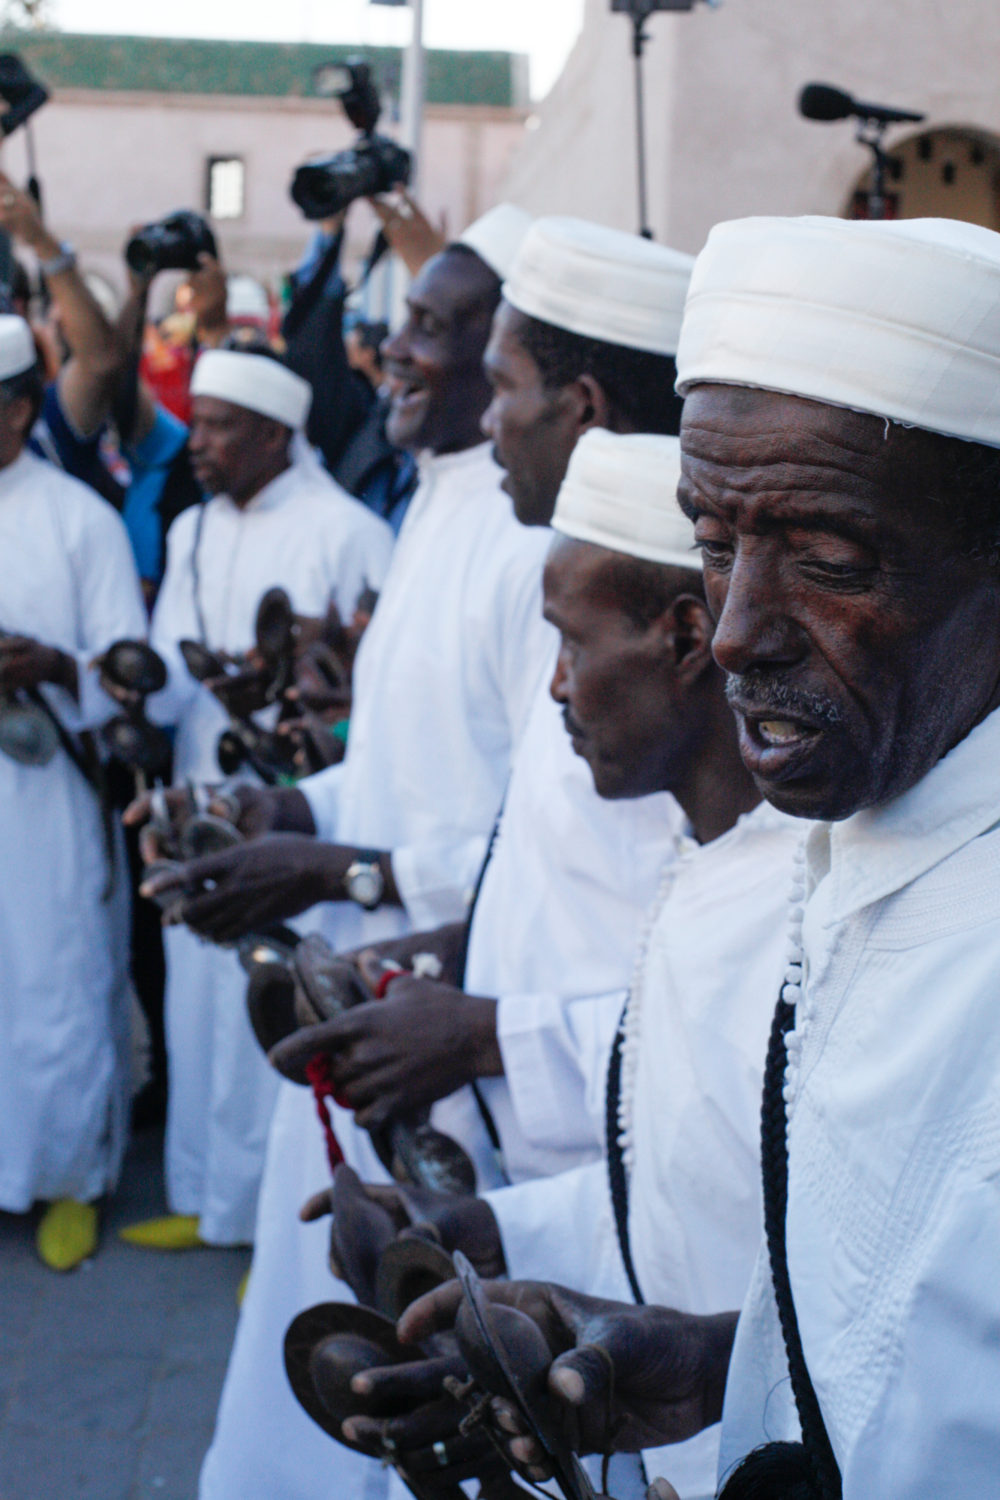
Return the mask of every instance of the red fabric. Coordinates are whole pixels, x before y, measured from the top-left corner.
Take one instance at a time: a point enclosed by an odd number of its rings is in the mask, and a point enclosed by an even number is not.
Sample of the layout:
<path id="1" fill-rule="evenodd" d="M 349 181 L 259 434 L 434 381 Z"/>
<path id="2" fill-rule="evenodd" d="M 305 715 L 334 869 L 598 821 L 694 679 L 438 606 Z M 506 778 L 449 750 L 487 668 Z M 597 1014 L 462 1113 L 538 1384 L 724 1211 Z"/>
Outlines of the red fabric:
<path id="1" fill-rule="evenodd" d="M 330 1068 L 329 1060 L 325 1054 L 317 1054 L 306 1065 L 306 1076 L 312 1088 L 318 1116 L 323 1130 L 329 1164 L 332 1172 L 345 1160 L 334 1132 L 327 1100 L 335 1097 Z"/>
<path id="2" fill-rule="evenodd" d="M 390 984 L 409 971 L 403 969 L 396 969 L 388 968 L 382 974 L 373 992 L 375 1000 L 384 999 Z"/>

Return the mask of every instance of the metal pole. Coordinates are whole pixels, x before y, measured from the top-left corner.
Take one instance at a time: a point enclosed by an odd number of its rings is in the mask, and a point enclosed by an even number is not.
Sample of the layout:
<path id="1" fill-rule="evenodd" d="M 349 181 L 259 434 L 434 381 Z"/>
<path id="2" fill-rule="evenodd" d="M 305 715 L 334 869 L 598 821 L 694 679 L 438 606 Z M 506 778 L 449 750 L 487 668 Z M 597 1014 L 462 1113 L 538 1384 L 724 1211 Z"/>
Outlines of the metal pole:
<path id="1" fill-rule="evenodd" d="M 887 206 L 885 189 L 886 181 L 887 155 L 884 148 L 885 123 L 868 120 L 861 122 L 858 128 L 856 138 L 859 142 L 869 147 L 873 154 L 872 175 L 871 186 L 867 194 L 867 208 L 869 219 L 885 219 Z"/>
<path id="2" fill-rule="evenodd" d="M 411 38 L 404 57 L 401 84 L 401 132 L 403 144 L 413 153 L 415 161 L 410 190 L 414 191 L 419 172 L 426 80 L 426 59 L 423 41 L 423 22 L 424 0 L 410 0 L 412 15 Z"/>
<path id="3" fill-rule="evenodd" d="M 635 68 L 635 82 L 639 222 L 639 235 L 652 240 L 653 234 L 648 222 L 648 208 L 643 66 L 643 52 L 648 36 L 644 28 L 645 16 L 633 15 L 633 53 Z"/>

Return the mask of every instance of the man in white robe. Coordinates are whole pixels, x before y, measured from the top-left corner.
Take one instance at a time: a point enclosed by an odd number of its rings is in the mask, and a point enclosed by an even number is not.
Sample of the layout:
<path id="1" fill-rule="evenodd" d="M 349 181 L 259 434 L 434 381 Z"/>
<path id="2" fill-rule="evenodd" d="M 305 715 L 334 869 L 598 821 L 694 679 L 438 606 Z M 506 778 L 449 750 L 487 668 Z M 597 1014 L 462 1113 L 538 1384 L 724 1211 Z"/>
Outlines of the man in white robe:
<path id="1" fill-rule="evenodd" d="M 346 948 L 408 929 L 461 919 L 501 803 L 514 744 L 550 654 L 551 631 L 540 615 L 540 584 L 546 537 L 519 527 L 478 424 L 490 396 L 480 365 L 500 287 L 499 276 L 470 248 L 451 248 L 427 264 L 411 288 L 407 321 L 385 350 L 393 403 L 390 436 L 419 454 L 421 481 L 402 527 L 388 579 L 356 660 L 351 730 L 345 761 L 280 798 L 279 818 L 294 817 L 319 837 L 272 836 L 218 861 L 195 866 L 217 881 L 217 890 L 187 904 L 193 921 L 223 913 L 226 905 L 270 920 L 324 901 L 322 924 L 336 947 Z M 332 1447 L 301 1411 L 287 1386 L 280 1355 L 289 1320 L 319 1295 L 337 1295 L 326 1265 L 324 1232 L 296 1220 L 303 1198 L 328 1172 L 311 1096 L 299 1087 L 283 1085 L 272 1127 L 257 1223 L 255 1259 L 200 1492 L 206 1497 L 309 1499 L 324 1483 L 343 1496 L 385 1493 L 385 1475 L 366 1459 Z M 383 1171 L 364 1131 L 343 1132 L 343 1143 L 366 1173 Z M 381 899 L 370 910 L 372 884 L 381 878 Z"/>
<path id="2" fill-rule="evenodd" d="M 331 601 L 349 619 L 363 589 L 381 587 L 393 541 L 388 527 L 334 483 L 305 447 L 302 432 L 312 396 L 307 382 L 266 354 L 212 349 L 199 360 L 192 381 L 191 455 L 196 476 L 212 498 L 180 515 L 168 533 L 166 572 L 152 620 L 150 641 L 168 666 L 168 686 L 149 701 L 150 717 L 176 727 L 174 770 L 176 782 L 220 780 L 215 746 L 230 720 L 219 698 L 190 674 L 178 646 L 189 638 L 214 651 L 237 655 L 253 646 L 255 617 L 261 598 L 271 586 L 284 588 L 297 615 L 324 616 Z M 166 1140 L 166 1186 L 173 1219 L 148 1221 L 124 1232 L 135 1243 L 165 1248 L 201 1242 L 223 1245 L 251 1242 L 266 1139 L 277 1086 L 249 1026 L 245 1003 L 246 976 L 234 953 L 206 944 L 182 927 L 170 927 L 165 936 L 167 967 L 165 1018 L 169 1065 L 169 1089 Z"/>
<path id="3" fill-rule="evenodd" d="M 0 911 L 0 1209 L 23 1214 L 39 1199 L 50 1203 L 38 1229 L 39 1254 L 54 1269 L 67 1270 L 93 1251 L 97 1241 L 96 1201 L 115 1184 L 125 1139 L 129 1086 L 129 996 L 123 851 L 108 840 L 100 794 L 61 744 L 45 764 L 21 763 L 0 750 L 0 867 L 4 871 Z M 59 719 L 85 765 L 87 757 L 77 738 L 116 713 L 116 705 L 100 688 L 93 662 L 117 639 L 143 637 L 146 621 L 127 536 L 114 510 L 85 487 L 23 449 L 42 394 L 34 341 L 23 319 L 0 317 L 0 560 L 0 693 L 15 700 L 26 690 L 38 691 Z"/>
<path id="4" fill-rule="evenodd" d="M 551 669 L 539 684 L 514 759 L 503 809 L 472 913 L 463 975 L 395 980 L 389 998 L 303 1036 L 295 1052 L 294 1077 L 308 1048 L 329 1051 L 337 1091 L 369 1125 L 441 1099 L 434 1120 L 461 1141 L 487 1149 L 480 1109 L 485 1104 L 501 1150 L 504 1175 L 512 1182 L 560 1171 L 598 1155 L 602 1137 L 587 1107 L 586 1091 L 592 1056 L 602 1062 L 618 1021 L 641 925 L 683 820 L 671 795 L 599 798 L 586 765 L 575 755 L 548 687 Z M 589 429 L 676 433 L 680 417 L 673 361 L 692 258 L 625 233 L 575 219 L 545 217 L 529 228 L 507 278 L 484 360 L 493 395 L 483 419 L 519 521 L 532 528 L 547 528 L 574 444 Z M 456 935 L 424 933 L 411 946 L 439 952 L 446 968 Z M 471 1080 L 478 1080 L 478 1100 L 464 1087 Z"/>
<path id="5" fill-rule="evenodd" d="M 553 687 L 582 763 L 603 794 L 649 793 L 652 784 L 677 795 L 685 817 L 637 952 L 613 1070 L 602 1057 L 599 1129 L 615 1121 L 606 1157 L 567 1173 L 487 1193 L 508 1275 L 556 1280 L 607 1298 L 635 1295 L 701 1314 L 742 1299 L 750 1279 L 759 1236 L 758 1135 L 760 1080 L 770 1019 L 782 975 L 786 894 L 800 830 L 796 822 L 761 804 L 742 764 L 721 675 L 711 659 L 711 627 L 692 553 L 693 529 L 675 503 L 680 453 L 675 440 L 591 432 L 578 443 L 558 499 L 545 582 L 546 613 L 563 635 Z M 716 1425 L 673 1454 L 672 1478 L 683 1500 L 699 1500 L 714 1493 L 720 1431 Z M 447 1248 L 462 1248 L 460 1211 L 449 1207 L 443 1227 Z M 644 633 L 634 619 L 637 599 L 653 616 Z M 480 1219 L 474 1242 L 481 1256 L 486 1244 Z M 621 1495 L 627 1477 L 619 1473 L 611 1488 Z M 652 644 L 669 640 L 666 658 Z"/>
<path id="6" fill-rule="evenodd" d="M 996 571 L 1000 530 L 1000 237 L 975 225 L 933 220 L 885 224 L 806 219 L 744 221 L 715 228 L 694 274 L 678 360 L 685 405 L 681 499 L 702 545 L 707 597 L 718 620 L 714 651 L 729 677 L 745 763 L 772 804 L 818 822 L 808 837 L 788 911 L 789 966 L 771 1037 L 764 1097 L 766 1243 L 736 1333 L 662 1309 L 602 1314 L 603 1328 L 565 1308 L 551 1388 L 573 1403 L 576 1419 L 605 1408 L 610 1375 L 627 1443 L 638 1409 L 663 1438 L 689 1435 L 724 1406 L 721 1465 L 725 1496 L 962 1497 L 992 1493 L 1000 1463 L 1000 1297 L 997 1290 L 1000 1039 L 994 1005 L 1000 949 L 1000 809 L 995 774 L 1000 698 L 1000 589 Z M 576 1348 L 594 1336 L 611 1360 Z M 531 1444 L 518 1443 L 518 1458 L 538 1459 Z"/>

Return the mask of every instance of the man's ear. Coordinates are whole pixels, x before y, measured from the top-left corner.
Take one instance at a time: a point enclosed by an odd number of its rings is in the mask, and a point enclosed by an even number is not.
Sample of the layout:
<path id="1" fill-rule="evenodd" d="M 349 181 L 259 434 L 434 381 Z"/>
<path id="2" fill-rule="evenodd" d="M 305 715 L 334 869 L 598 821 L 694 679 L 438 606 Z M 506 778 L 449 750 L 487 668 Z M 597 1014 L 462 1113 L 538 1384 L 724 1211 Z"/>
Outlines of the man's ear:
<path id="1" fill-rule="evenodd" d="M 269 453 L 276 459 L 283 457 L 291 458 L 291 446 L 293 439 L 293 433 L 288 427 L 274 419 L 266 419 L 268 424 L 266 443 Z"/>
<path id="2" fill-rule="evenodd" d="M 606 428 L 610 426 L 611 409 L 607 398 L 600 384 L 591 375 L 583 374 L 576 378 L 567 389 L 570 393 L 573 401 L 578 437 L 592 428 Z"/>
<path id="3" fill-rule="evenodd" d="M 680 594 L 673 599 L 661 618 L 661 623 L 673 660 L 673 665 L 680 681 L 694 684 L 712 665 L 712 644 L 714 626 L 705 601 L 693 594 Z"/>

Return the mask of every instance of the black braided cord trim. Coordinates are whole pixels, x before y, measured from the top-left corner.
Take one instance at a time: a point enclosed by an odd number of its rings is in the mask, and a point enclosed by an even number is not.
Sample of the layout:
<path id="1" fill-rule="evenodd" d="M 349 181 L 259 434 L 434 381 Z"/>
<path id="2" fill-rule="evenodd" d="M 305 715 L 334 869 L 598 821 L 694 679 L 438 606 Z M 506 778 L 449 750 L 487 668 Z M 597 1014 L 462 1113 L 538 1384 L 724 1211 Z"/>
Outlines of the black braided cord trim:
<path id="1" fill-rule="evenodd" d="M 625 1012 L 623 1011 L 611 1050 L 607 1077 L 605 1125 L 606 1133 L 606 1152 L 610 1194 L 621 1257 L 635 1302 L 640 1306 L 645 1303 L 634 1266 L 628 1227 L 628 1186 L 623 1153 L 619 1137 L 619 1107 L 621 1091 L 621 1075 Z"/>

